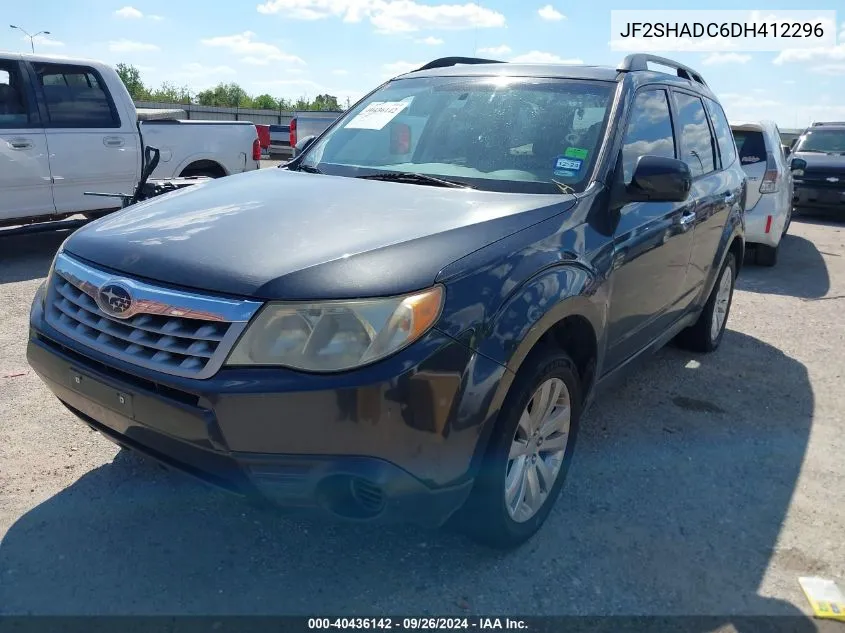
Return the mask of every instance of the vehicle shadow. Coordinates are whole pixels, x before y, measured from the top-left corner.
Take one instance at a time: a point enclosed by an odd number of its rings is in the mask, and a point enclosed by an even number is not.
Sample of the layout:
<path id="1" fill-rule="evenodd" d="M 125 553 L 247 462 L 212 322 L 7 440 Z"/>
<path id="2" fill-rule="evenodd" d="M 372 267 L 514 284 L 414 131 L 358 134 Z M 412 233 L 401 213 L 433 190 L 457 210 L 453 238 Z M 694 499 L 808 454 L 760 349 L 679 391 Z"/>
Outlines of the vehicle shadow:
<path id="1" fill-rule="evenodd" d="M 0 229 L 0 284 L 38 279 L 47 275 L 54 255 L 63 242 L 73 231 L 64 229 L 27 234 L 9 235 L 3 235 Z"/>
<path id="2" fill-rule="evenodd" d="M 803 299 L 813 299 L 823 297 L 830 291 L 830 278 L 827 266 L 821 254 L 813 242 L 803 237 L 787 234 L 781 242 L 778 262 L 774 268 L 758 266 L 753 263 L 753 253 L 750 247 L 747 253 L 748 257 L 746 263 L 737 279 L 736 288 L 740 290 L 757 293 L 790 296 Z"/>
<path id="3" fill-rule="evenodd" d="M 741 615 L 798 616 L 800 611 L 789 603 L 757 595 L 771 558 L 805 457 L 815 400 L 805 366 L 774 348 L 745 334 L 728 331 L 719 353 L 698 357 L 674 348 L 663 349 L 632 378 L 594 406 L 584 419 L 569 480 L 547 524 L 528 544 L 513 552 L 495 552 L 473 544 L 451 531 L 293 520 L 215 491 L 121 451 L 113 462 L 96 468 L 16 521 L 0 544 L 0 612 L 43 614 L 158 614 L 461 615 L 711 615 L 740 631 L 759 630 L 738 623 Z M 810 620 L 801 619 L 790 630 L 817 630 Z M 825 562 L 815 561 L 814 570 L 823 574 Z M 710 618 L 699 630 L 716 630 Z M 689 619 L 682 630 L 697 630 Z"/>

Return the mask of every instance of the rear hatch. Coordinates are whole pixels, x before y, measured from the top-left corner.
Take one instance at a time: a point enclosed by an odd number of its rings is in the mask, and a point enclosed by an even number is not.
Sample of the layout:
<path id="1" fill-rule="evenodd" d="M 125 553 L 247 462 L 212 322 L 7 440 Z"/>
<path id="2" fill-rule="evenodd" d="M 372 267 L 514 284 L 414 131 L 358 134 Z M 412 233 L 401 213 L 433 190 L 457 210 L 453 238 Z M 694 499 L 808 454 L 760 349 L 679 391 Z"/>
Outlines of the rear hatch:
<path id="1" fill-rule="evenodd" d="M 741 165 L 748 178 L 748 194 L 746 208 L 750 209 L 754 207 L 761 197 L 760 186 L 767 168 L 767 150 L 764 135 L 761 129 L 751 126 L 732 126 L 732 130 L 738 151 Z"/>

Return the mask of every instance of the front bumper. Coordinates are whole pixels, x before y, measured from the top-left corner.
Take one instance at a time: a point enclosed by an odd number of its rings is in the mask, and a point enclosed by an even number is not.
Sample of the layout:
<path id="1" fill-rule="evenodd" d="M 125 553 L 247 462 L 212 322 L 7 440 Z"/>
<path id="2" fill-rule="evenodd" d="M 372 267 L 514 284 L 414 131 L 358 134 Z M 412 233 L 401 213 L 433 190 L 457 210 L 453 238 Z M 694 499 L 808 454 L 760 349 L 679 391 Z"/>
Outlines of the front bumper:
<path id="1" fill-rule="evenodd" d="M 472 485 L 472 467 L 479 449 L 480 429 L 485 423 L 479 382 L 495 385 L 504 369 L 436 330 L 394 358 L 362 371 L 336 376 L 307 376 L 283 370 L 221 370 L 214 378 L 203 380 L 182 379 L 143 370 L 79 347 L 44 323 L 38 301 L 34 302 L 27 353 L 29 363 L 52 392 L 83 421 L 113 441 L 233 493 L 268 500 L 280 506 L 322 512 L 350 520 L 399 520 L 437 527 L 465 502 Z"/>
<path id="2" fill-rule="evenodd" d="M 793 206 L 824 212 L 828 212 L 836 214 L 845 214 L 845 178 L 840 186 L 824 186 L 813 183 L 795 183 L 793 199 Z"/>

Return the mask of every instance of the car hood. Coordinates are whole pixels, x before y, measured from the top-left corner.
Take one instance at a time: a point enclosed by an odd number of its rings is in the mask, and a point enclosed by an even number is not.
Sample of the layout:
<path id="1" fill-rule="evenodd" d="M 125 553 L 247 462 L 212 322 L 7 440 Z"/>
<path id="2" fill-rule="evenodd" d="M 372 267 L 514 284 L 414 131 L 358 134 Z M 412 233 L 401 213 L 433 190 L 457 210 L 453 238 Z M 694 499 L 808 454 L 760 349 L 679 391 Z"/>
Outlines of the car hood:
<path id="1" fill-rule="evenodd" d="M 577 199 L 570 195 L 523 195 L 435 187 L 294 172 L 283 169 L 266 169 L 215 180 L 166 194 L 97 220 L 75 232 L 63 246 L 66 252 L 117 273 L 167 284 L 244 297 L 297 300 L 392 295 L 419 289 L 432 284 L 442 267 L 488 244 L 570 208 Z"/>
<path id="2" fill-rule="evenodd" d="M 807 162 L 807 168 L 828 172 L 845 172 L 845 155 L 833 154 L 824 154 L 812 152 L 795 152 L 788 158 L 792 159 L 799 158 Z"/>

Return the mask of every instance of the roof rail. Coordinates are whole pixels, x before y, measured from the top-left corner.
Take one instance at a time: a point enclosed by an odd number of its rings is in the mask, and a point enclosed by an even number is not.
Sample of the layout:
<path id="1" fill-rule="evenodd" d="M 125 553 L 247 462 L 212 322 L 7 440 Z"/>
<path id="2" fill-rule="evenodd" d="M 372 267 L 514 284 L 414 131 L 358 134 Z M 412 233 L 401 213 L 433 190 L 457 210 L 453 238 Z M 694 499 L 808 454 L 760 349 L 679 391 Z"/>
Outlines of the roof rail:
<path id="1" fill-rule="evenodd" d="M 813 124 L 812 122 L 812 127 L 825 126 L 845 126 L 845 122 L 814 122 Z"/>
<path id="2" fill-rule="evenodd" d="M 691 68 L 673 60 L 650 54 L 639 53 L 627 55 L 617 68 L 618 72 L 643 71 L 649 71 L 648 63 L 650 62 L 677 69 L 677 76 L 699 83 L 705 86 L 708 86 L 700 74 Z"/>
<path id="3" fill-rule="evenodd" d="M 477 64 L 500 63 L 507 63 L 498 60 L 494 60 L 468 57 L 444 57 L 432 61 L 417 69 L 414 72 L 432 69 L 448 67 L 454 66 L 460 64 Z"/>

